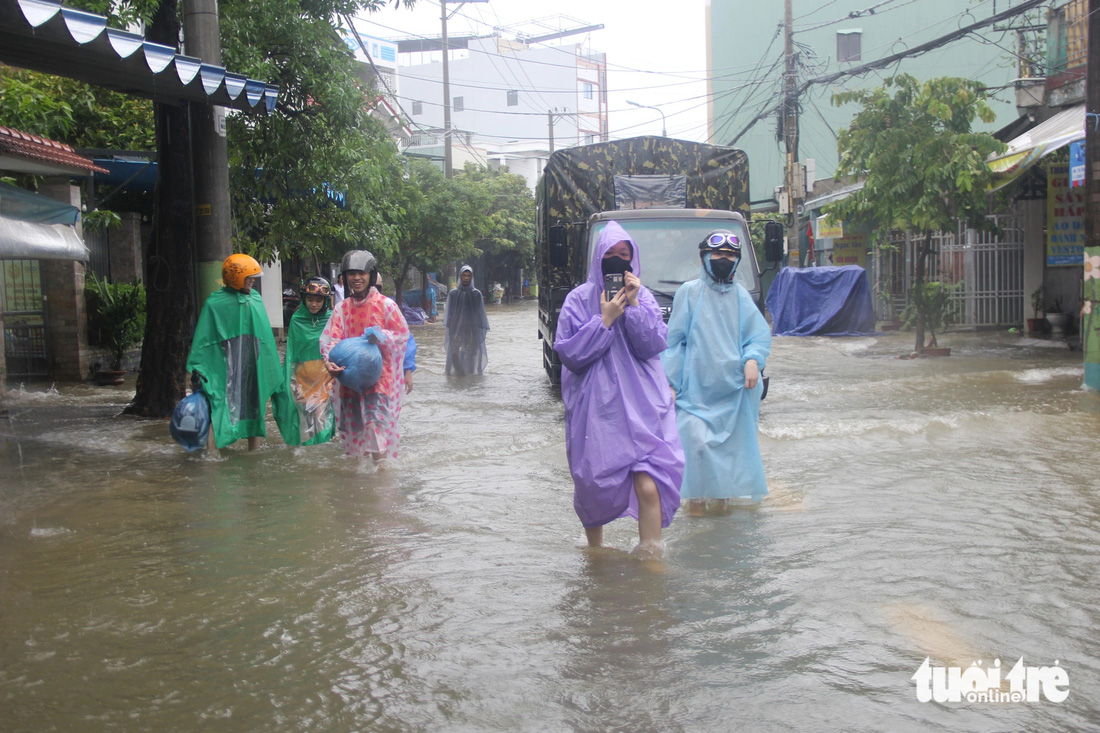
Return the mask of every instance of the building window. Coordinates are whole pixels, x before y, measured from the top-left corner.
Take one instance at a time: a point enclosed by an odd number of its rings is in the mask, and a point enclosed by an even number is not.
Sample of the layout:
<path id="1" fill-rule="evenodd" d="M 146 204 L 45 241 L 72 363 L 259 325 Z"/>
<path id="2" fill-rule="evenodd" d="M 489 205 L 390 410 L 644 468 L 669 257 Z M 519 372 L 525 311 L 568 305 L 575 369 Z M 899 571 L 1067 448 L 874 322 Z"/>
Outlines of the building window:
<path id="1" fill-rule="evenodd" d="M 837 60 L 841 62 L 861 61 L 861 30 L 837 31 Z"/>
<path id="2" fill-rule="evenodd" d="M 507 92 L 507 106 L 518 106 L 518 90 L 511 90 Z"/>
<path id="3" fill-rule="evenodd" d="M 460 96 L 453 99 L 453 111 L 458 112 L 464 111 L 464 98 Z"/>
<path id="4" fill-rule="evenodd" d="M 594 88 L 592 83 L 588 82 L 583 82 L 582 86 L 583 94 L 584 99 L 593 99 L 594 95 Z"/>
<path id="5" fill-rule="evenodd" d="M 416 116 L 422 114 L 422 101 L 412 101 L 412 115 Z"/>

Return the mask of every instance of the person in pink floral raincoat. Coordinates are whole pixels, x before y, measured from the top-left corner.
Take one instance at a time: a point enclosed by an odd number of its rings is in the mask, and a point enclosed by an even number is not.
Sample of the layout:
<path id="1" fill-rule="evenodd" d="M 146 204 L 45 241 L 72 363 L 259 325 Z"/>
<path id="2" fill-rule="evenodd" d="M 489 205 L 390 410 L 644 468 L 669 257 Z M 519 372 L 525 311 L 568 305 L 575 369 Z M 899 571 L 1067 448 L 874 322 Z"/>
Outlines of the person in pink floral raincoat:
<path id="1" fill-rule="evenodd" d="M 383 368 L 381 376 L 375 385 L 362 394 L 335 382 L 335 407 L 336 427 L 347 455 L 359 458 L 371 456 L 376 464 L 397 456 L 400 436 L 398 423 L 405 387 L 402 365 L 409 333 L 409 328 L 397 304 L 374 289 L 378 276 L 375 257 L 366 250 L 352 250 L 345 254 L 341 263 L 341 272 L 346 282 L 346 297 L 335 308 L 320 338 L 320 349 L 327 369 L 335 377 L 344 369 L 328 361 L 332 348 L 343 339 L 360 336 L 372 325 L 383 330 L 385 342 L 377 342 L 383 357 Z"/>

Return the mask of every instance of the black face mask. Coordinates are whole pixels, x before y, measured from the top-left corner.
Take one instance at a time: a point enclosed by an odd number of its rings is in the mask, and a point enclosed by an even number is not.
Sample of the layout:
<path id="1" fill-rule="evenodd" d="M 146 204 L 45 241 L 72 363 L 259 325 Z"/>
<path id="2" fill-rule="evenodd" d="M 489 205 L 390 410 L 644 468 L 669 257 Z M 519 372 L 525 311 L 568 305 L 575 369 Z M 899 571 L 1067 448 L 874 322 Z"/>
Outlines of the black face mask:
<path id="1" fill-rule="evenodd" d="M 602 274 L 606 276 L 610 274 L 621 274 L 627 272 L 632 272 L 632 267 L 630 261 L 617 256 L 602 259 L 601 264 Z"/>
<path id="2" fill-rule="evenodd" d="M 720 282 L 729 282 L 732 278 L 739 261 L 722 258 L 710 258 L 710 268 L 716 280 Z"/>

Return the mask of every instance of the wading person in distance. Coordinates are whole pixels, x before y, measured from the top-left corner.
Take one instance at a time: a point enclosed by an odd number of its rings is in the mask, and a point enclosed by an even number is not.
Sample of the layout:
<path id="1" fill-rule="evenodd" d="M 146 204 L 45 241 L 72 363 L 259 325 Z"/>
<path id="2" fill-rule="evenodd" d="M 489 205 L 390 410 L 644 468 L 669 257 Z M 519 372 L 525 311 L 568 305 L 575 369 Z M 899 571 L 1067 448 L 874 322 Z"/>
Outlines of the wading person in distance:
<path id="1" fill-rule="evenodd" d="M 639 543 L 635 552 L 645 558 L 660 555 L 662 529 L 668 526 L 680 504 L 679 493 L 684 457 L 676 427 L 673 401 L 659 356 L 666 347 L 666 327 L 653 295 L 640 284 L 638 246 L 617 222 L 609 222 L 598 238 L 586 281 L 568 294 L 560 313 L 554 347 L 563 365 L 561 385 L 565 412 L 567 454 L 574 485 L 574 505 L 591 547 L 603 544 L 603 525 L 626 515 L 638 519 Z M 621 282 L 621 289 L 611 297 L 605 287 L 605 278 L 612 288 Z"/>
<path id="2" fill-rule="evenodd" d="M 668 326 L 668 347 L 661 358 L 676 399 L 677 422 L 686 458 L 681 494 L 686 501 L 689 516 L 704 515 L 708 500 L 716 501 L 719 512 L 728 508 L 729 500 L 760 501 L 768 492 L 758 441 L 758 422 L 762 388 L 760 376 L 770 351 L 771 335 L 767 322 L 744 287 L 734 281 L 741 258 L 741 243 L 737 235 L 727 230 L 716 230 L 699 244 L 701 266 L 699 278 L 683 284 L 676 293 Z"/>
<path id="3" fill-rule="evenodd" d="M 403 315 L 395 302 L 381 294 L 374 286 L 377 278 L 376 259 L 369 251 L 353 250 L 345 254 L 341 263 L 341 272 L 345 281 L 345 298 L 334 310 L 320 338 L 321 353 L 330 374 L 336 376 L 344 369 L 327 360 L 335 345 L 344 339 L 363 335 L 368 327 L 377 326 L 382 332 L 385 339 L 376 341 L 382 354 L 382 372 L 377 382 L 363 394 L 340 384 L 335 385 L 335 408 L 337 428 L 347 455 L 360 458 L 370 456 L 376 464 L 397 456 L 400 436 L 398 422 L 405 387 L 402 367 L 409 330 Z"/>
<path id="4" fill-rule="evenodd" d="M 482 374 L 487 362 L 487 352 L 485 343 L 486 333 L 490 330 L 484 306 L 484 300 L 480 291 L 473 286 L 473 269 L 467 265 L 461 268 L 458 287 L 448 293 L 444 314 L 446 359 L 445 374 L 459 376 Z"/>
<path id="5" fill-rule="evenodd" d="M 277 414 L 288 407 L 290 399 L 281 371 L 275 340 L 260 294 L 253 289 L 254 282 L 262 275 L 261 265 L 253 258 L 243 254 L 232 254 L 224 261 L 222 269 L 223 287 L 210 295 L 205 302 L 199 316 L 186 365 L 193 386 L 202 389 L 208 400 L 212 417 L 207 448 L 225 448 L 240 439 L 247 438 L 249 450 L 257 449 L 260 437 L 266 437 L 265 422 L 268 400 L 272 399 Z"/>

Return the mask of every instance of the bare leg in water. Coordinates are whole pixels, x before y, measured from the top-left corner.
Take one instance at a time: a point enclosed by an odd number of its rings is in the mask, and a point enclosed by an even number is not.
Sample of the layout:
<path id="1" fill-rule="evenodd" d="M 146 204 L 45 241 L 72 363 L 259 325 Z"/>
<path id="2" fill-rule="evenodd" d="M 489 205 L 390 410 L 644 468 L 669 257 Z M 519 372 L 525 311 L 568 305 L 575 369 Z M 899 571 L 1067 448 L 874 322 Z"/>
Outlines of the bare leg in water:
<path id="1" fill-rule="evenodd" d="M 633 486 L 638 499 L 639 521 L 639 544 L 636 551 L 643 555 L 659 555 L 662 530 L 662 516 L 659 491 L 653 478 L 644 472 L 633 473 Z M 585 528 L 587 542 L 590 547 L 602 546 L 603 526 L 590 528 Z"/>

